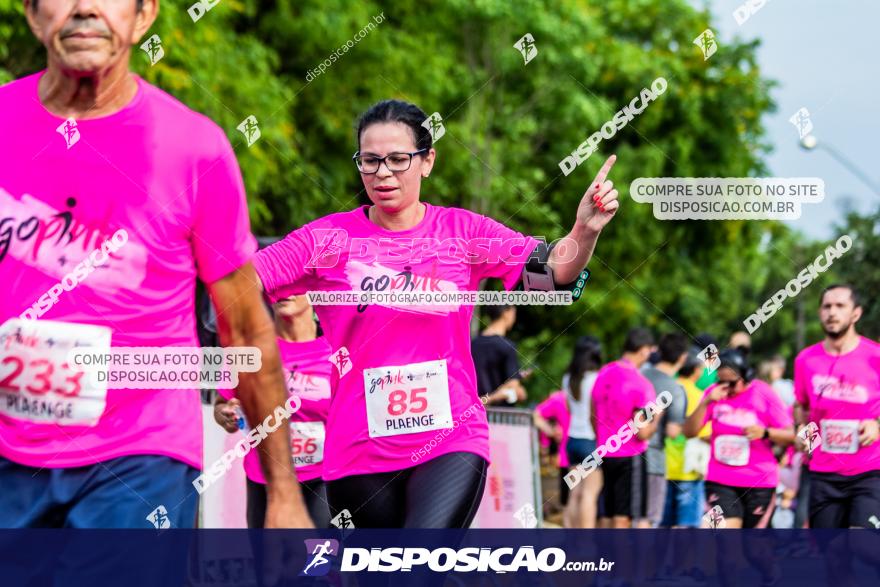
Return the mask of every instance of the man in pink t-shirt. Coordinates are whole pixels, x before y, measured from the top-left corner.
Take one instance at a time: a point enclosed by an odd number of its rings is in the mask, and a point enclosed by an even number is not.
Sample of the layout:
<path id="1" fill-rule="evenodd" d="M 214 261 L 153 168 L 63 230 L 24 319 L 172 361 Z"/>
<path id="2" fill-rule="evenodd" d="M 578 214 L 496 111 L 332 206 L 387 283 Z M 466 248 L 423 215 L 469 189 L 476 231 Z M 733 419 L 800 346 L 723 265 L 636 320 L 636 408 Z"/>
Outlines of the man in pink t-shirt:
<path id="1" fill-rule="evenodd" d="M 596 434 L 597 452 L 604 446 L 605 454 L 601 462 L 604 484 L 603 491 L 605 516 L 612 518 L 615 529 L 631 527 L 633 520 L 647 520 L 647 478 L 645 454 L 648 447 L 648 440 L 655 433 L 659 417 L 645 418 L 643 410 L 657 397 L 653 385 L 639 370 L 648 359 L 654 348 L 654 337 L 646 328 L 634 328 L 627 333 L 622 358 L 601 368 L 593 387 L 591 416 Z M 634 421 L 640 424 L 634 433 L 631 424 Z"/>
<path id="2" fill-rule="evenodd" d="M 850 285 L 832 285 L 823 292 L 820 303 L 819 316 L 825 335 L 825 340 L 803 350 L 795 360 L 794 375 L 797 419 L 802 426 L 798 436 L 799 445 L 810 454 L 810 528 L 874 527 L 871 517 L 880 516 L 880 425 L 880 345 L 857 334 L 856 324 L 863 313 L 858 293 Z"/>
<path id="3" fill-rule="evenodd" d="M 68 366 L 67 351 L 80 346 L 103 353 L 119 347 L 197 347 L 193 293 L 198 279 L 205 283 L 217 308 L 223 343 L 257 347 L 262 353 L 263 370 L 241 374 L 238 395 L 250 420 L 263 422 L 286 398 L 271 322 L 253 283 L 257 280 L 250 260 L 257 247 L 250 231 L 242 179 L 231 147 L 220 127 L 129 72 L 130 46 L 146 33 L 156 17 L 158 1 L 78 2 L 44 0 L 24 2 L 29 25 L 48 52 L 48 69 L 0 87 L 0 123 L 9 140 L 0 141 L 0 280 L 5 290 L 0 303 L 0 523 L 0 527 L 41 526 L 139 528 L 193 527 L 199 498 L 193 484 L 202 465 L 201 397 L 197 389 L 123 389 L 89 380 Z M 290 463 L 286 428 L 265 438 L 260 451 L 270 484 L 267 526 L 310 526 Z"/>

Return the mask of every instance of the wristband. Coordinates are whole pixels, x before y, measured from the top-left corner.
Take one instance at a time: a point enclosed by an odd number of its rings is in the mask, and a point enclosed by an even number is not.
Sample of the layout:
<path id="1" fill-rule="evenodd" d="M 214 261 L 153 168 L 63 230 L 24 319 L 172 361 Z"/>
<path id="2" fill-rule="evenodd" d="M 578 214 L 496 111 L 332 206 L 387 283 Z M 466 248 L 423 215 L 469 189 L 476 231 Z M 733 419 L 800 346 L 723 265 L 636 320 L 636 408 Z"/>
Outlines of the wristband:
<path id="1" fill-rule="evenodd" d="M 528 291 L 536 290 L 543 291 L 572 291 L 572 301 L 578 300 L 582 294 L 590 273 L 585 267 L 574 281 L 566 284 L 557 284 L 553 272 L 549 265 L 549 258 L 554 246 L 540 242 L 530 255 L 523 269 L 523 290 Z"/>
<path id="2" fill-rule="evenodd" d="M 762 439 L 769 439 L 770 431 L 769 427 L 767 428 L 765 428 L 764 435 L 763 433 Z"/>

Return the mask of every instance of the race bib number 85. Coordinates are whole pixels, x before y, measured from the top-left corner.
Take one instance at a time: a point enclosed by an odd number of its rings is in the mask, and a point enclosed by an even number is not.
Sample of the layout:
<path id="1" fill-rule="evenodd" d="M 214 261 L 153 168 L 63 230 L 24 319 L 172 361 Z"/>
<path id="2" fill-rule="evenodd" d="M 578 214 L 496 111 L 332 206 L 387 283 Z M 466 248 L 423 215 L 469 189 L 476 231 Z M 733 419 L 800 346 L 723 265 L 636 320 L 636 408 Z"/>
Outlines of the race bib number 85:
<path id="1" fill-rule="evenodd" d="M 110 351 L 111 331 L 108 327 L 43 320 L 10 319 L 0 327 L 0 411 L 13 419 L 69 425 L 95 425 L 105 410 L 107 390 L 106 382 L 96 383 L 83 372 L 70 368 L 67 362 L 68 351 L 77 347 L 85 347 L 99 351 Z"/>
<path id="2" fill-rule="evenodd" d="M 364 370 L 365 394 L 370 437 L 381 437 L 421 432 L 452 427 L 452 421 L 446 360 L 439 360 L 401 366 L 385 367 Z"/>

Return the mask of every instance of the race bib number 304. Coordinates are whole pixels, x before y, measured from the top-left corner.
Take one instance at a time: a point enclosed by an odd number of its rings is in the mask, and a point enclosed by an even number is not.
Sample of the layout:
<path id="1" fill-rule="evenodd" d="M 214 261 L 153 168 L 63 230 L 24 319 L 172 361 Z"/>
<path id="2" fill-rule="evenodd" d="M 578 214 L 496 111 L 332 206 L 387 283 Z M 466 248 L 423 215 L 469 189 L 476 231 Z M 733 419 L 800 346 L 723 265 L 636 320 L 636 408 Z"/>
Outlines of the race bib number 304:
<path id="1" fill-rule="evenodd" d="M 43 320 L 10 319 L 0 327 L 0 411 L 11 418 L 25 421 L 94 426 L 105 410 L 107 389 L 106 382 L 96 383 L 83 372 L 70 368 L 67 363 L 68 352 L 75 347 L 85 347 L 99 351 L 110 351 L 111 331 L 108 327 Z"/>
<path id="2" fill-rule="evenodd" d="M 821 450 L 826 453 L 845 454 L 853 454 L 857 452 L 859 448 L 859 420 L 842 420 L 824 419 L 820 421 L 822 438 Z"/>
<path id="3" fill-rule="evenodd" d="M 364 370 L 365 396 L 370 437 L 381 437 L 422 432 L 452 427 L 452 420 L 449 391 L 447 365 L 445 359 L 401 366 L 383 367 Z"/>

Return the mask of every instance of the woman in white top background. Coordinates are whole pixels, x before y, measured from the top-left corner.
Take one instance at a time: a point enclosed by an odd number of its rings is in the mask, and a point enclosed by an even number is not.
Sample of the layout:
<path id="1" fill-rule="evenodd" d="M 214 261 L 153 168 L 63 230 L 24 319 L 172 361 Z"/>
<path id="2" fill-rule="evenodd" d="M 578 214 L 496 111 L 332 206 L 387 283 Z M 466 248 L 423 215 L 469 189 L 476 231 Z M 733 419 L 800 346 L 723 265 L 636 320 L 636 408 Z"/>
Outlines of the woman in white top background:
<path id="1" fill-rule="evenodd" d="M 578 339 L 566 374 L 563 378 L 563 388 L 566 393 L 569 411 L 571 418 L 568 441 L 565 448 L 572 468 L 580 463 L 596 449 L 596 436 L 591 421 L 590 407 L 592 390 L 598 371 L 601 366 L 601 344 L 597 338 L 590 336 L 583 336 Z M 566 528 L 596 528 L 598 498 L 602 487 L 602 471 L 597 469 L 572 488 L 564 514 L 563 522 Z"/>

